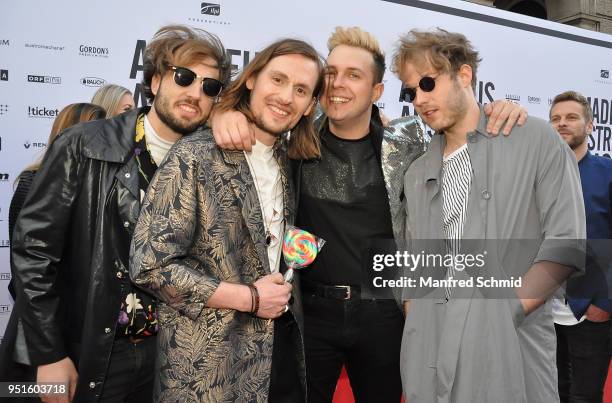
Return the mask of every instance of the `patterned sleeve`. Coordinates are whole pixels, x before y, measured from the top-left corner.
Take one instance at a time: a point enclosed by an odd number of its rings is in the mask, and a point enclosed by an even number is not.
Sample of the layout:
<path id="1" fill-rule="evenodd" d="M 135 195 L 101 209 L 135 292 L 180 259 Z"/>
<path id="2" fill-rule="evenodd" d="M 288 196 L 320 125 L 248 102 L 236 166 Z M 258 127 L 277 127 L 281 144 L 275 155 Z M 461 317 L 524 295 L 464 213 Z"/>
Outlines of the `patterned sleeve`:
<path id="1" fill-rule="evenodd" d="M 221 281 L 210 275 L 202 264 L 191 252 L 196 235 L 198 222 L 198 203 L 201 186 L 200 166 L 197 160 L 198 148 L 194 138 L 186 138 L 176 143 L 156 173 L 147 191 L 132 241 L 130 257 L 130 276 L 136 284 L 149 290 L 168 305 L 193 320 L 197 319 L 209 299 Z"/>

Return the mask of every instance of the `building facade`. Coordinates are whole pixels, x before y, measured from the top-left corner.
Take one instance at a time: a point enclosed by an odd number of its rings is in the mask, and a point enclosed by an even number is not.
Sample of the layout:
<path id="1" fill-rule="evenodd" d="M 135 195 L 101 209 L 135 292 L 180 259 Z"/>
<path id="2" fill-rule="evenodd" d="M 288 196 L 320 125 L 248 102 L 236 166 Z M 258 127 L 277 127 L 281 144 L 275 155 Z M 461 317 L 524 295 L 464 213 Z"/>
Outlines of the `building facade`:
<path id="1" fill-rule="evenodd" d="M 612 0 L 465 0 L 475 3 L 493 7 L 558 22 L 590 30 L 612 34 Z"/>

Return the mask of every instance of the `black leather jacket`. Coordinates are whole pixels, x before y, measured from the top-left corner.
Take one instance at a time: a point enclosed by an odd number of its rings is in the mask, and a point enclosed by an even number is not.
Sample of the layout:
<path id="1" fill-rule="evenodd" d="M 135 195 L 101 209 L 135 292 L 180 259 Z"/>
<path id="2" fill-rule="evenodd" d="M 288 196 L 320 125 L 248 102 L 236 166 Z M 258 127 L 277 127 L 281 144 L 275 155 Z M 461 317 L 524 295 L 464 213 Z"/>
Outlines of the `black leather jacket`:
<path id="1" fill-rule="evenodd" d="M 122 256 L 126 247 L 118 242 L 126 237 L 118 231 L 133 231 L 140 207 L 137 165 L 133 154 L 136 118 L 142 109 L 126 113 L 112 119 L 87 122 L 68 129 L 51 145 L 33 183 L 15 228 L 12 255 L 18 292 L 14 315 L 19 315 L 23 324 L 29 359 L 33 366 L 55 362 L 67 356 L 73 360 L 79 375 L 75 401 L 96 401 L 101 392 L 113 343 L 121 299 L 121 289 L 129 285 L 128 267 L 123 263 L 128 261 L 128 256 Z M 121 220 L 118 226 L 110 211 L 118 211 Z M 111 197 L 116 191 L 118 206 L 110 206 Z M 1 357 L 0 365 L 5 365 L 12 357 Z M 15 340 L 3 340 L 8 344 Z"/>

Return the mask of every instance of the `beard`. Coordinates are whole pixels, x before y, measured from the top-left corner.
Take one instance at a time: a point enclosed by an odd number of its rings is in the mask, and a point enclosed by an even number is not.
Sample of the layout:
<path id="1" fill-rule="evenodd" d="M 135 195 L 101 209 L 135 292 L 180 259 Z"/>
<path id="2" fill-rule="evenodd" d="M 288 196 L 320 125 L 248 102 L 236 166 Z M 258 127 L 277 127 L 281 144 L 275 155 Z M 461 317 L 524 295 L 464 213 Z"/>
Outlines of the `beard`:
<path id="1" fill-rule="evenodd" d="M 186 121 L 175 116 L 172 111 L 169 99 L 162 94 L 161 87 L 156 97 L 155 95 L 153 104 L 160 120 L 173 131 L 182 135 L 186 135 L 194 132 L 195 131 L 206 122 L 206 117 L 200 120 L 190 121 Z M 200 110 L 198 103 L 186 99 L 178 101 L 179 102 L 187 103 Z"/>
<path id="2" fill-rule="evenodd" d="M 279 128 L 274 128 L 267 124 L 264 119 L 263 114 L 264 113 L 260 113 L 260 114 L 253 116 L 253 122 L 257 128 L 274 136 L 278 137 L 292 129 L 291 124 L 289 123 L 283 127 Z"/>
<path id="3" fill-rule="evenodd" d="M 582 136 L 578 134 L 573 135 L 566 140 L 566 142 L 571 149 L 573 150 L 577 148 L 583 144 L 587 139 L 588 135 L 589 134 L 585 133 Z"/>
<path id="4" fill-rule="evenodd" d="M 441 132 L 447 131 L 457 124 L 463 117 L 465 115 L 468 108 L 468 102 L 467 97 L 462 90 L 456 78 L 453 83 L 453 89 L 449 95 L 446 102 L 447 115 L 438 127 L 431 127 L 435 130 Z"/>

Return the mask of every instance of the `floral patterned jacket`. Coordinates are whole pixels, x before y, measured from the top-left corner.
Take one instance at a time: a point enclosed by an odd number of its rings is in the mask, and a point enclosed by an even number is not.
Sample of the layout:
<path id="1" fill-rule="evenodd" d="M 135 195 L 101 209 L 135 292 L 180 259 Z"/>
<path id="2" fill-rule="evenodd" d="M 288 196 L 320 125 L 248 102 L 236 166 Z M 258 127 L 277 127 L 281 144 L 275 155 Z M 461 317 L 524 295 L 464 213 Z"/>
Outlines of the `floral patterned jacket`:
<path id="1" fill-rule="evenodd" d="M 158 380 L 155 389 L 155 401 L 248 402 L 267 402 L 271 368 L 274 324 L 234 310 L 206 308 L 206 303 L 221 281 L 248 283 L 270 273 L 261 210 L 256 189 L 243 152 L 222 150 L 217 147 L 210 131 L 199 131 L 178 141 L 170 151 L 150 184 L 132 240 L 130 274 L 135 283 L 153 292 L 160 300 L 158 308 L 159 332 Z M 287 224 L 293 224 L 295 197 L 285 153 L 277 148 L 275 155 L 280 166 L 283 186 L 284 214 Z M 294 295 L 290 308 L 302 331 L 301 302 L 298 283 L 293 285 Z M 294 341 L 302 373 L 305 377 L 302 339 Z"/>

